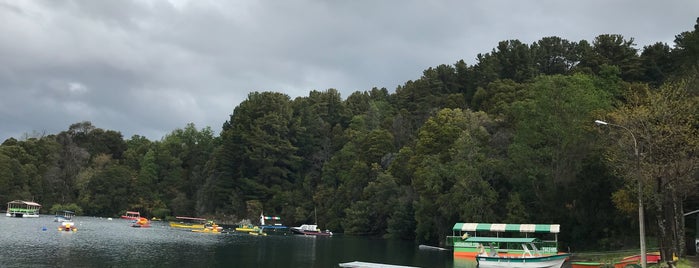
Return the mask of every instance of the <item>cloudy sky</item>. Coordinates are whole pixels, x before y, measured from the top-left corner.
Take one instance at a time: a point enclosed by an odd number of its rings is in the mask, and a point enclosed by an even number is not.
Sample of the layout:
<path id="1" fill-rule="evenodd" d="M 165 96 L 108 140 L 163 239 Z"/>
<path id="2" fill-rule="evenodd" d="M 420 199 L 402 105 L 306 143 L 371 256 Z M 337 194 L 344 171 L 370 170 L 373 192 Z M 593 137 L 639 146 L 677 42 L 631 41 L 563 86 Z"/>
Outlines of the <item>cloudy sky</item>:
<path id="1" fill-rule="evenodd" d="M 0 140 L 61 132 L 75 122 L 90 121 L 98 128 L 120 131 L 126 139 L 137 134 L 156 141 L 176 129 L 193 122 L 198 128 L 209 126 L 217 133 L 237 105 L 252 91 L 273 91 L 286 93 L 292 98 L 308 95 L 311 90 L 338 89 L 345 98 L 352 92 L 384 87 L 392 91 L 409 80 L 417 80 L 425 69 L 442 64 L 452 64 L 461 59 L 473 66 L 476 54 L 490 52 L 501 40 L 516 39 L 529 44 L 547 36 L 558 36 L 571 41 L 590 40 L 601 34 L 620 34 L 627 38 L 634 38 L 638 48 L 657 42 L 665 42 L 672 46 L 675 35 L 692 29 L 699 14 L 699 1 L 689 0 L 646 1 L 642 0 L 597 0 L 575 1 L 551 0 L 443 0 L 289 0 L 279 1 L 257 0 L 127 0 L 111 1 L 85 0 L 63 1 L 0 0 Z"/>

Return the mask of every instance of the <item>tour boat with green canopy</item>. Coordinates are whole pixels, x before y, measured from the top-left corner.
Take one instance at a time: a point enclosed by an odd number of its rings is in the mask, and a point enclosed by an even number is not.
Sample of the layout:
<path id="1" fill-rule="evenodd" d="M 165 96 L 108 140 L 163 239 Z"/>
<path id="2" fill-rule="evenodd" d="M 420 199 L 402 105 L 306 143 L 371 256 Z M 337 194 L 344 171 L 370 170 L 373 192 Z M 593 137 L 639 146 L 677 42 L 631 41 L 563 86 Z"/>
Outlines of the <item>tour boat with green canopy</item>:
<path id="1" fill-rule="evenodd" d="M 35 218 L 39 217 L 39 211 L 42 206 L 36 202 L 17 200 L 15 200 L 7 203 L 7 207 L 6 216 L 10 217 L 29 218 Z"/>
<path id="2" fill-rule="evenodd" d="M 451 236 L 447 236 L 447 246 L 453 246 L 454 257 L 467 258 L 474 258 L 478 255 L 480 243 L 467 240 L 470 238 L 478 237 L 483 239 L 490 238 L 528 238 L 534 234 L 541 240 L 534 241 L 542 255 L 555 255 L 559 253 L 557 235 L 560 231 L 560 224 L 515 224 L 493 223 L 456 223 L 453 227 Z M 502 250 L 501 254 L 507 256 L 520 256 L 525 251 L 519 247 L 507 249 L 502 247 L 496 243 L 494 246 L 497 250 Z"/>

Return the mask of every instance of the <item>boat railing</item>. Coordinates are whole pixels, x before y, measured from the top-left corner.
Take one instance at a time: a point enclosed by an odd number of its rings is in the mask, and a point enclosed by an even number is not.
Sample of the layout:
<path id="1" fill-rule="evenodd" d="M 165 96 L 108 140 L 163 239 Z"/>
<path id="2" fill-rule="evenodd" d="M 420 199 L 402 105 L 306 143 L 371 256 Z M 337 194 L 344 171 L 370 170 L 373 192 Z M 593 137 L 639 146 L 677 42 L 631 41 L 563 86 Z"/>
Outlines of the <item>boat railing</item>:
<path id="1" fill-rule="evenodd" d="M 536 245 L 540 245 L 538 250 L 543 254 L 557 254 L 558 252 L 558 245 L 557 241 L 553 240 L 545 240 L 540 243 Z"/>
<path id="2" fill-rule="evenodd" d="M 457 246 L 462 247 L 477 247 L 478 243 L 466 242 L 464 237 L 460 236 L 447 236 L 446 238 L 445 245 L 451 247 Z"/>
<path id="3" fill-rule="evenodd" d="M 10 208 L 9 211 L 12 212 L 35 212 L 39 210 L 40 209 L 34 209 L 18 208 Z"/>

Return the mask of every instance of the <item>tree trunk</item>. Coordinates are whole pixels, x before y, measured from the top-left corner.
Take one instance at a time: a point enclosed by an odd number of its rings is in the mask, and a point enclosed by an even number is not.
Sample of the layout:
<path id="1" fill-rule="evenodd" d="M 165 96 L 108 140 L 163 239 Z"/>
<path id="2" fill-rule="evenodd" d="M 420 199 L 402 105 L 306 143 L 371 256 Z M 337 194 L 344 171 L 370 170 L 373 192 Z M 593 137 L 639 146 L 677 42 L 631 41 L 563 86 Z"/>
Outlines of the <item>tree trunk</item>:
<path id="1" fill-rule="evenodd" d="M 658 178 L 657 201 L 657 212 L 656 216 L 658 227 L 658 238 L 662 261 L 667 263 L 670 267 L 674 267 L 674 256 L 684 256 L 685 252 L 684 245 L 685 245 L 684 236 L 684 218 L 682 201 L 677 192 L 671 184 L 665 184 L 663 178 Z"/>

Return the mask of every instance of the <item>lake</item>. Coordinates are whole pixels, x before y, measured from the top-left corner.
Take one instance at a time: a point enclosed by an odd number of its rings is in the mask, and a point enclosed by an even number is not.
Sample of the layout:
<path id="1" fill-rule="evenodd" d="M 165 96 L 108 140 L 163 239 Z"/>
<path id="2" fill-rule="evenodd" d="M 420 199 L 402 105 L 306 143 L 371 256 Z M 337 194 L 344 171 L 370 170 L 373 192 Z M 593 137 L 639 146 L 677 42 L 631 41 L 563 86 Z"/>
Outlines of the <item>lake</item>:
<path id="1" fill-rule="evenodd" d="M 38 218 L 12 218 L 1 215 L 0 223 L 0 267 L 338 267 L 339 263 L 358 261 L 422 267 L 456 267 L 471 268 L 476 266 L 474 262 L 463 260 L 454 260 L 450 251 L 419 250 L 418 245 L 409 241 L 402 241 L 339 235 L 331 237 L 322 237 L 287 235 L 254 236 L 246 234 L 212 234 L 192 232 L 170 228 L 166 222 L 153 222 L 151 228 L 131 228 L 129 220 L 88 217 L 74 217 L 78 232 L 61 232 L 57 230 L 60 223 L 54 222 L 52 215 L 42 215 Z"/>

